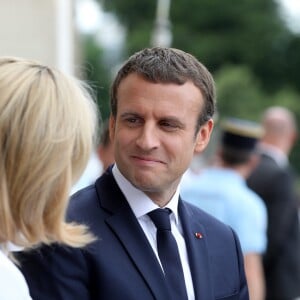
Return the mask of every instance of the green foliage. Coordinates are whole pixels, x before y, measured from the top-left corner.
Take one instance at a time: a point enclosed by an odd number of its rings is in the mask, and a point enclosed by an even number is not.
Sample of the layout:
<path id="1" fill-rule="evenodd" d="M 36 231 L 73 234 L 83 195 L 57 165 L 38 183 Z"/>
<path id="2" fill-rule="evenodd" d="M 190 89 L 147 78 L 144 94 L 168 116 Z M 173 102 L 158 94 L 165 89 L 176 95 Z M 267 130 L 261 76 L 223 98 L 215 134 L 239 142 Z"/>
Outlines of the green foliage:
<path id="1" fill-rule="evenodd" d="M 271 92 L 290 84 L 300 91 L 300 75 L 296 68 L 300 63 L 300 37 L 293 34 L 287 29 L 284 22 L 279 16 L 277 1 L 273 0 L 179 0 L 171 1 L 170 18 L 172 26 L 173 40 L 172 46 L 192 53 L 197 57 L 214 73 L 227 64 L 236 64 L 247 65 L 256 77 L 260 80 L 264 90 Z M 112 0 L 103 2 L 106 10 L 113 11 L 127 28 L 128 36 L 126 45 L 127 53 L 131 54 L 139 49 L 150 46 L 150 42 L 155 20 L 157 1 L 127 0 Z"/>
<path id="2" fill-rule="evenodd" d="M 109 99 L 110 73 L 103 61 L 103 51 L 96 41 L 95 37 L 91 35 L 86 36 L 82 37 L 83 39 L 82 43 L 84 47 L 83 48 L 84 57 L 83 62 L 84 76 L 89 83 L 93 90 L 96 96 L 98 105 L 101 113 L 102 119 L 107 119 L 109 115 Z"/>
<path id="3" fill-rule="evenodd" d="M 174 0 L 171 3 L 170 17 L 173 39 L 172 46 L 184 50 L 193 54 L 209 68 L 216 80 L 218 99 L 218 109 L 220 117 L 227 116 L 239 117 L 259 121 L 261 113 L 267 106 L 276 104 L 285 106 L 294 111 L 300 125 L 300 71 L 300 37 L 289 31 L 279 15 L 278 2 L 273 0 Z M 133 0 L 114 0 L 104 1 L 98 0 L 104 9 L 115 13 L 127 30 L 127 36 L 125 48 L 126 56 L 142 48 L 150 46 L 152 32 L 154 27 L 157 1 Z M 100 98 L 99 103 L 102 107 L 102 111 L 104 115 L 108 114 L 107 102 L 108 96 L 108 87 L 110 80 L 110 72 L 101 59 L 101 49 L 89 41 L 87 60 L 93 68 L 89 78 L 97 85 Z M 300 145 L 298 145 L 292 155 L 292 160 L 300 171 Z M 100 49 L 98 54 L 96 48 Z"/>
<path id="4" fill-rule="evenodd" d="M 239 63 L 251 62 L 251 58 L 257 60 L 258 56 L 267 53 L 271 46 L 269 42 L 286 29 L 277 16 L 277 7 L 274 1 L 270 0 L 228 0 L 224 1 L 220 0 L 188 1 L 182 0 L 172 1 L 171 19 L 173 24 L 174 40 L 174 46 L 185 49 L 190 51 L 203 60 L 212 70 L 216 70 L 225 63 Z M 184 37 L 177 34 L 177 27 L 182 28 L 186 28 L 188 34 Z M 251 51 L 255 49 L 256 55 Z"/>
<path id="5" fill-rule="evenodd" d="M 144 24 L 150 24 L 146 27 L 150 28 L 154 18 L 156 9 L 156 1 L 134 0 L 109 0 L 105 2 L 105 10 L 111 11 L 115 13 L 123 24 L 126 24 L 126 26 L 130 32 L 135 30 L 136 28 L 141 26 L 145 27 Z M 144 28 L 139 30 L 143 31 L 145 34 Z M 101 0 L 98 1 L 102 3 Z"/>
<path id="6" fill-rule="evenodd" d="M 247 66 L 226 66 L 216 73 L 215 78 L 217 89 L 217 101 L 219 114 L 223 117 L 235 117 L 255 120 L 257 122 L 261 111 L 267 104 L 266 97 L 257 80 L 251 71 Z"/>
<path id="7" fill-rule="evenodd" d="M 289 87 L 282 88 L 273 93 L 268 93 L 264 90 L 263 90 L 261 85 L 247 66 L 224 66 L 220 71 L 215 74 L 215 79 L 217 88 L 218 108 L 219 113 L 224 117 L 232 116 L 242 118 L 247 118 L 255 121 L 259 121 L 263 110 L 270 106 L 279 105 L 286 107 L 293 111 L 296 116 L 300 119 L 299 94 L 293 89 Z"/>
<path id="8" fill-rule="evenodd" d="M 300 71 L 299 73 L 300 65 L 300 35 L 299 35 L 294 38 L 290 40 L 287 48 L 285 53 L 286 69 L 285 76 L 286 74 L 286 82 L 288 83 L 295 88 L 298 88 L 298 91 L 300 91 Z"/>
<path id="9" fill-rule="evenodd" d="M 263 110 L 270 106 L 283 106 L 291 110 L 295 115 L 297 120 L 300 120 L 300 107 L 299 103 L 300 99 L 299 94 L 295 90 L 290 87 L 283 88 L 273 93 L 268 93 L 264 90 L 262 88 L 257 79 L 247 66 L 224 66 L 220 71 L 215 74 L 215 77 L 217 89 L 217 98 L 218 114 L 221 119 L 227 117 L 237 117 L 259 122 L 262 114 Z M 300 171 L 300 141 L 297 141 L 290 158 L 293 165 Z"/>

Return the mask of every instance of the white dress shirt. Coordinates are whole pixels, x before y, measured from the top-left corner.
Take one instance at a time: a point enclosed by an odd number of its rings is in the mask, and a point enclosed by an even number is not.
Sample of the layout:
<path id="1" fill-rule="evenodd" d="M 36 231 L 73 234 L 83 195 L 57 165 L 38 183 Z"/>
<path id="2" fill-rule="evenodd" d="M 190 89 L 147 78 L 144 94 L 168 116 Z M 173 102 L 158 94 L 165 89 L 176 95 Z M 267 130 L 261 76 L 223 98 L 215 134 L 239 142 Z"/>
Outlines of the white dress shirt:
<path id="1" fill-rule="evenodd" d="M 31 300 L 28 287 L 24 277 L 21 272 L 6 255 L 0 248 L 0 299 L 7 300 Z"/>
<path id="2" fill-rule="evenodd" d="M 117 183 L 124 195 L 143 230 L 152 248 L 156 255 L 160 264 L 157 248 L 156 237 L 156 227 L 147 214 L 153 210 L 160 207 L 152 201 L 147 195 L 133 186 L 121 173 L 115 163 L 112 170 L 113 175 Z M 170 215 L 171 226 L 171 230 L 176 240 L 183 269 L 188 298 L 190 300 L 194 300 L 195 298 L 192 279 L 189 264 L 187 251 L 181 224 L 178 215 L 178 210 L 179 190 L 177 189 L 175 194 L 165 208 L 169 208 L 172 212 Z"/>

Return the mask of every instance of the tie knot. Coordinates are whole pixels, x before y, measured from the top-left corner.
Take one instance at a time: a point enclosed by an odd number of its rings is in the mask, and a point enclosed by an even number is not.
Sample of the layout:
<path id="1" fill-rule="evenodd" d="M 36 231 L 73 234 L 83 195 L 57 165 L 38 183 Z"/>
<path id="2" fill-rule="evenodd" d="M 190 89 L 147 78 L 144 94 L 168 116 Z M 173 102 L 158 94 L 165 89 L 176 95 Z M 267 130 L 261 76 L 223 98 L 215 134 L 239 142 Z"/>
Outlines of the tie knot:
<path id="1" fill-rule="evenodd" d="M 171 227 L 169 215 L 171 211 L 167 208 L 163 209 L 159 208 L 148 213 L 149 216 L 155 225 L 157 229 L 162 230 L 171 230 Z"/>

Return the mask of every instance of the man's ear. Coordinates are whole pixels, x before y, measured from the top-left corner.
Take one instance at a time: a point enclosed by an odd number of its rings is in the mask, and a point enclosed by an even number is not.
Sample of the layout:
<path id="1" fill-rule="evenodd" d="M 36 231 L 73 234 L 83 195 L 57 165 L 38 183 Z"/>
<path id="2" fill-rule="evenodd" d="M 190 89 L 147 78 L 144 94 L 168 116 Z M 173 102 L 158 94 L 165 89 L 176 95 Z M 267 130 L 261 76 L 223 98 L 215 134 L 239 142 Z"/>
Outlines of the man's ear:
<path id="1" fill-rule="evenodd" d="M 196 142 L 194 152 L 196 153 L 200 153 L 204 151 L 209 142 L 214 125 L 214 123 L 213 119 L 209 119 L 205 124 L 201 126 L 197 134 L 196 138 Z"/>
<path id="2" fill-rule="evenodd" d="M 115 125 L 116 121 L 114 116 L 110 115 L 109 122 L 109 132 L 110 140 L 112 141 L 114 140 L 115 130 Z"/>

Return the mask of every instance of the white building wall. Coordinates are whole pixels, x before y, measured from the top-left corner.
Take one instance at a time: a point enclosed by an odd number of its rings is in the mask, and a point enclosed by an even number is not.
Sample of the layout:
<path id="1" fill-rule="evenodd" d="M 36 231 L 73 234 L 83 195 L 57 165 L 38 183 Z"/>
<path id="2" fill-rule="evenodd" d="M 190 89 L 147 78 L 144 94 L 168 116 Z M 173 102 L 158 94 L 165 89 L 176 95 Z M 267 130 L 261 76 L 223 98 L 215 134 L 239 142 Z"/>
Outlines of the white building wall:
<path id="1" fill-rule="evenodd" d="M 74 75 L 74 70 L 78 70 L 78 64 L 76 61 L 80 52 L 80 45 L 77 44 L 75 25 L 75 0 L 0 0 L 0 56 L 17 56 L 37 60 L 47 65 L 54 66 L 67 73 Z M 89 184 L 101 173 L 101 164 L 96 155 L 93 154 L 85 172 L 78 182 L 73 188 L 72 192 Z"/>
<path id="2" fill-rule="evenodd" d="M 12 55 L 35 59 L 49 65 L 57 67 L 69 73 L 73 74 L 74 56 L 74 30 L 75 26 L 74 21 L 74 0 L 0 0 L 0 55 Z"/>

